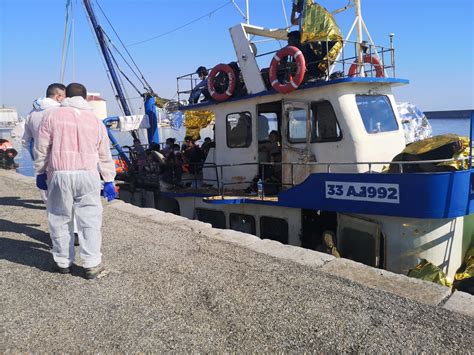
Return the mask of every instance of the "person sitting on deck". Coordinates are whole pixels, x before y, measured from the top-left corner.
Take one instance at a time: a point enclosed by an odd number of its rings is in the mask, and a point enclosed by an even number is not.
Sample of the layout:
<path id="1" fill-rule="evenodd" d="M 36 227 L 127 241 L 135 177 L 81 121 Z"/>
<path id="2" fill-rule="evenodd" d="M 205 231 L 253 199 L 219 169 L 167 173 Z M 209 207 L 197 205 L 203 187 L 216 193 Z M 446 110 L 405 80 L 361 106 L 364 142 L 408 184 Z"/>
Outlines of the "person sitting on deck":
<path id="1" fill-rule="evenodd" d="M 303 46 L 308 44 L 316 57 L 318 62 L 317 67 L 320 76 L 326 76 L 329 68 L 334 62 L 342 48 L 342 34 L 332 14 L 322 6 L 310 0 L 293 0 L 293 4 L 291 20 L 293 25 L 299 25 L 299 30 L 301 35 L 300 40 Z M 298 18 L 295 14 L 299 14 Z"/>
<path id="2" fill-rule="evenodd" d="M 166 157 L 166 160 L 163 171 L 163 181 L 171 184 L 178 185 L 181 183 L 182 174 L 182 170 L 183 160 L 179 145 L 178 144 L 174 144 L 171 150 Z"/>
<path id="3" fill-rule="evenodd" d="M 288 33 L 288 46 L 292 46 L 296 47 L 301 50 L 305 59 L 306 65 L 306 71 L 305 75 L 304 82 L 313 78 L 321 76 L 321 74 L 318 69 L 318 60 L 320 60 L 324 57 L 318 57 L 312 47 L 312 43 L 308 43 L 304 44 L 301 43 L 301 35 L 300 31 L 293 31 Z"/>
<path id="4" fill-rule="evenodd" d="M 139 172 L 142 172 L 144 167 L 146 164 L 146 154 L 144 149 L 139 139 L 135 138 L 133 141 L 133 146 L 131 151 L 133 160 Z"/>
<path id="5" fill-rule="evenodd" d="M 211 138 L 207 137 L 204 140 L 204 142 L 201 147 L 202 150 L 205 156 L 206 157 L 207 157 L 209 150 L 214 147 L 215 149 L 215 144 L 216 143 L 212 142 Z"/>
<path id="6" fill-rule="evenodd" d="M 262 144 L 259 149 L 268 153 L 269 159 L 266 161 L 274 164 L 265 164 L 261 166 L 259 174 L 254 177 L 250 186 L 244 191 L 247 193 L 254 194 L 257 190 L 257 183 L 261 178 L 264 183 L 264 191 L 265 195 L 274 195 L 278 193 L 281 187 L 282 175 L 282 168 L 281 164 L 282 160 L 280 140 L 280 135 L 276 130 L 272 130 L 269 134 L 269 142 Z"/>
<path id="7" fill-rule="evenodd" d="M 205 159 L 205 154 L 199 146 L 195 144 L 195 142 L 192 138 L 187 141 L 187 147 L 183 154 L 185 159 L 189 165 L 189 172 L 192 174 L 199 174 L 202 170 L 202 165 Z"/>
<path id="8" fill-rule="evenodd" d="M 195 104 L 199 102 L 199 99 L 201 95 L 201 93 L 204 97 L 203 101 L 208 101 L 211 97 L 208 90 L 207 86 L 208 80 L 208 71 L 205 67 L 201 66 L 196 70 L 196 72 L 201 80 L 192 90 L 190 94 L 189 101 L 190 104 Z"/>
<path id="9" fill-rule="evenodd" d="M 165 146 L 161 151 L 162 154 L 166 157 L 173 151 L 173 147 L 175 143 L 176 139 L 174 138 L 167 138 L 166 141 Z"/>

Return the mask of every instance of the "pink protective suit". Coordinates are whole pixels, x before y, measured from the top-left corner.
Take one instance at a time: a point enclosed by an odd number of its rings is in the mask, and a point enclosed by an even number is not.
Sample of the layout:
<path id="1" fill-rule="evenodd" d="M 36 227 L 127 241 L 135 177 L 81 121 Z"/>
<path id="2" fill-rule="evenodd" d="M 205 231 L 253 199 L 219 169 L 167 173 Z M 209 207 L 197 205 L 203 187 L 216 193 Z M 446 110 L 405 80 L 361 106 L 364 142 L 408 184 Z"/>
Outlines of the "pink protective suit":
<path id="1" fill-rule="evenodd" d="M 78 229 L 83 233 L 79 233 L 80 253 L 85 268 L 92 268 L 98 266 L 101 262 L 101 239 L 102 207 L 100 193 L 101 186 L 99 178 L 99 172 L 106 182 L 113 182 L 115 175 L 115 164 L 111 157 L 110 145 L 105 126 L 100 120 L 96 118 L 86 100 L 81 97 L 77 96 L 72 98 L 67 98 L 62 102 L 61 107 L 48 110 L 45 114 L 39 128 L 38 138 L 35 144 L 35 166 L 37 174 L 48 173 L 48 196 L 47 205 L 49 230 L 53 244 L 53 257 L 57 265 L 62 268 L 67 268 L 74 262 L 75 256 L 73 230 L 73 219 L 76 218 Z"/>
<path id="2" fill-rule="evenodd" d="M 55 171 L 83 171 L 100 172 L 105 182 L 113 181 L 115 176 L 115 164 L 111 156 L 110 145 L 105 126 L 93 113 L 92 109 L 85 99 L 78 97 L 67 98 L 61 103 L 62 107 L 47 110 L 39 128 L 38 138 L 35 144 L 34 152 L 36 157 L 35 166 L 37 174 L 45 172 L 51 173 Z"/>

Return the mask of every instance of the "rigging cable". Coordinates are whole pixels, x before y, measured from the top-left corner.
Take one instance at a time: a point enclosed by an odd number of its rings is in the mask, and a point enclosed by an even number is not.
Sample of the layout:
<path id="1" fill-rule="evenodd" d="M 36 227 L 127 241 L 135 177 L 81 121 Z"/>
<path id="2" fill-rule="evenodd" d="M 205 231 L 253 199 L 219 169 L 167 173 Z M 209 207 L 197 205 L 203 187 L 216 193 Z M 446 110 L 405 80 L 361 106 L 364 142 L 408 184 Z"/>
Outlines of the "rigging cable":
<path id="1" fill-rule="evenodd" d="M 146 84 L 145 89 L 151 93 L 153 93 L 153 89 L 152 89 L 150 84 L 148 83 L 140 69 L 136 63 L 128 50 L 118 34 L 111 22 L 103 10 L 98 1 L 99 0 L 96 0 L 97 5 L 103 15 L 110 26 L 112 30 L 118 39 L 122 46 L 140 74 L 143 81 Z M 127 62 L 126 61 L 121 54 L 117 48 L 117 52 L 121 55 L 125 62 Z M 107 35 L 107 37 L 114 47 L 115 47 L 108 37 Z M 130 69 L 133 71 L 133 69 L 132 69 L 129 64 Z M 138 75 L 134 73 L 137 77 L 138 79 Z"/>
<path id="2" fill-rule="evenodd" d="M 111 40 L 109 36 L 103 31 L 104 36 L 108 41 L 109 43 L 117 53 L 123 60 L 135 76 L 143 86 L 145 90 L 146 91 L 152 93 L 151 87 L 147 86 L 145 82 L 141 79 L 135 71 L 130 64 Z M 117 66 L 118 68 L 118 65 L 116 61 Z"/>
<path id="3" fill-rule="evenodd" d="M 71 15 L 72 19 L 71 32 L 70 34 L 72 39 L 72 46 L 71 44 L 72 50 L 72 81 L 75 82 L 75 34 L 75 12 L 74 1 L 71 1 Z"/>
<path id="4" fill-rule="evenodd" d="M 68 39 L 69 17 L 69 10 L 71 2 L 71 0 L 66 1 L 65 25 L 63 38 L 63 42 L 61 58 L 60 78 L 60 82 L 63 82 L 64 78 L 64 73 L 66 64 L 67 56 Z"/>
<path id="5" fill-rule="evenodd" d="M 288 18 L 287 16 L 284 0 L 281 0 L 282 7 L 285 20 L 286 24 L 287 29 L 289 26 Z"/>
<path id="6" fill-rule="evenodd" d="M 118 70 L 123 76 L 137 92 L 140 96 L 142 94 L 140 91 L 128 77 L 122 70 L 119 65 L 115 57 L 110 49 L 111 48 L 108 48 L 109 54 L 111 57 L 115 65 Z"/>
<path id="7" fill-rule="evenodd" d="M 114 94 L 114 96 L 117 102 L 119 108 L 125 116 L 125 114 L 124 110 L 120 103 L 118 94 L 113 84 L 112 78 L 111 78 L 109 70 L 102 55 L 99 55 L 100 58 L 105 71 L 110 85 Z M 100 45 L 96 36 L 95 37 L 95 32 L 93 27 L 91 21 L 87 21 L 91 30 L 92 36 L 93 34 L 94 41 L 97 47 L 99 53 L 101 53 L 101 50 Z M 87 14 L 87 10 L 84 4 L 84 9 Z"/>
<path id="8" fill-rule="evenodd" d="M 206 17 L 208 17 L 212 15 L 216 12 L 229 5 L 233 3 L 233 1 L 231 0 L 224 4 L 219 7 L 218 7 L 204 15 L 201 16 L 191 21 L 173 29 L 153 37 L 140 41 L 132 43 L 127 45 L 127 47 L 129 47 L 144 43 L 159 38 L 177 31 L 194 23 Z"/>

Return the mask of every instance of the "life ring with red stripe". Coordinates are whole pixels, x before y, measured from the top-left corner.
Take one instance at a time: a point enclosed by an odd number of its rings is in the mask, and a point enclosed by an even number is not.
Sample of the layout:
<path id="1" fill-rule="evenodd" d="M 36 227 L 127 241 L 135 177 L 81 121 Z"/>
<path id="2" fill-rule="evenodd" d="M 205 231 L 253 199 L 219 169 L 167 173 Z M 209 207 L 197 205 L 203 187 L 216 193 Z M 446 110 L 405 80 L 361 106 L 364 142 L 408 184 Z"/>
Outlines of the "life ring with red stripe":
<path id="1" fill-rule="evenodd" d="M 224 101 L 230 98 L 234 93 L 235 88 L 236 84 L 236 76 L 234 70 L 229 65 L 221 63 L 214 67 L 209 75 L 208 83 L 208 87 L 209 93 L 214 100 L 218 102 Z M 216 79 L 219 73 L 224 73 L 227 77 L 228 81 L 228 85 L 224 92 L 220 93 L 215 89 L 216 83 Z"/>
<path id="2" fill-rule="evenodd" d="M 377 57 L 367 54 L 363 56 L 363 62 L 367 64 L 372 64 L 375 69 L 376 73 L 376 77 L 384 77 L 384 71 L 383 66 Z M 348 77 L 353 77 L 357 75 L 358 73 L 358 65 L 356 60 L 351 66 L 349 69 Z"/>
<path id="3" fill-rule="evenodd" d="M 306 68 L 306 64 L 304 56 L 300 49 L 294 46 L 286 46 L 278 51 L 273 58 L 271 62 L 269 74 L 271 86 L 277 91 L 281 93 L 287 93 L 291 92 L 297 88 L 302 82 L 304 78 Z M 280 83 L 277 76 L 279 62 L 284 58 L 292 55 L 297 65 L 297 70 L 295 76 L 293 77 L 290 75 L 289 81 L 285 84 Z"/>

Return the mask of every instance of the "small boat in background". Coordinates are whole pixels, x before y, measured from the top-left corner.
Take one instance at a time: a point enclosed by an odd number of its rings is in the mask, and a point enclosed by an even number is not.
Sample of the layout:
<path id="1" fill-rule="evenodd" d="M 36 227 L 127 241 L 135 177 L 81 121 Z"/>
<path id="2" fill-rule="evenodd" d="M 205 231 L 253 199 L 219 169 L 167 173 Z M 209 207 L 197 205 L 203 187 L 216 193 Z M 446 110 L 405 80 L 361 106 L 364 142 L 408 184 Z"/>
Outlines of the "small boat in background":
<path id="1" fill-rule="evenodd" d="M 14 108 L 6 108 L 3 106 L 0 110 L 0 129 L 13 129 L 19 122 L 18 114 L 16 109 Z"/>

